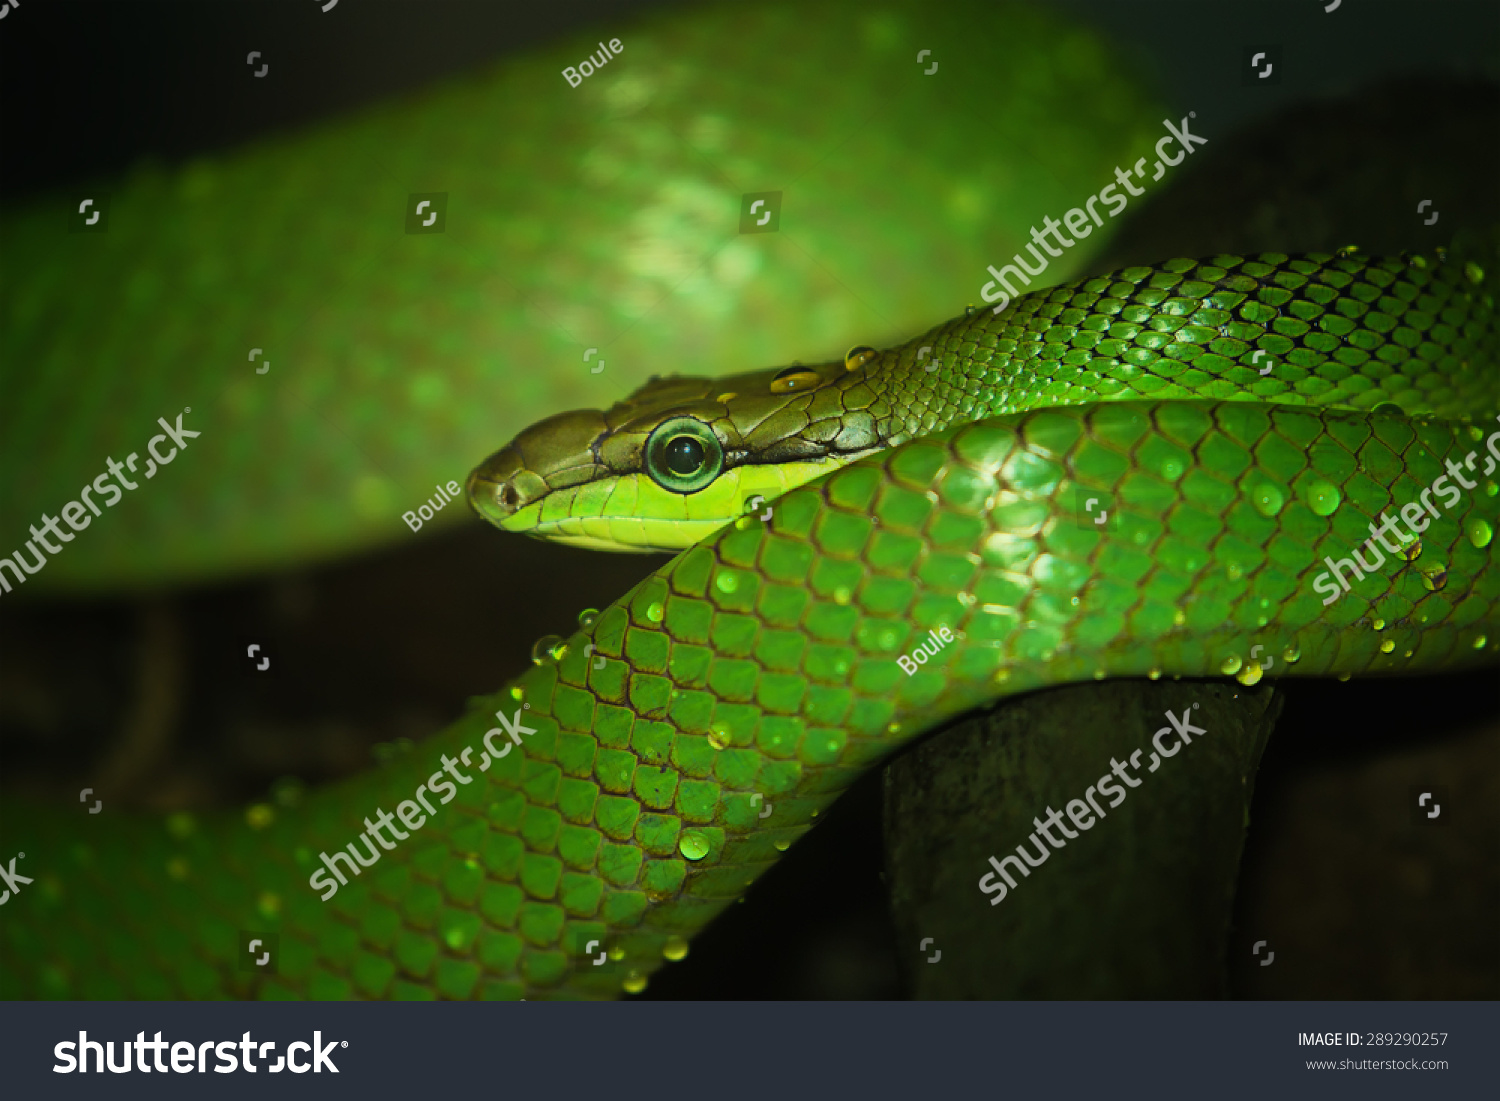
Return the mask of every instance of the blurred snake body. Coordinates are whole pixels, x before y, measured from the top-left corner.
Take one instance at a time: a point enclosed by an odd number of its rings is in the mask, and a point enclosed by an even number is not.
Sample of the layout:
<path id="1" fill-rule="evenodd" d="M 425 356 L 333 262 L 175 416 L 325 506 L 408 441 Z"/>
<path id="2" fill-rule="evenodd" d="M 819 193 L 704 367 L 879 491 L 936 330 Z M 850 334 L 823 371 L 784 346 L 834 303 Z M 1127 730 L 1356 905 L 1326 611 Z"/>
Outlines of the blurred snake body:
<path id="1" fill-rule="evenodd" d="M 1500 642 L 1500 569 L 1495 550 L 1500 397 L 1492 246 L 1464 245 L 1447 254 L 1374 260 L 1357 253 L 1174 260 L 1033 292 L 1000 313 L 970 311 L 894 348 L 718 379 L 657 379 L 609 410 L 566 413 L 529 428 L 470 475 L 473 505 L 498 527 L 613 549 L 687 548 L 445 732 L 370 773 L 291 804 L 201 823 L 188 815 L 83 838 L 77 826 L 44 816 L 8 823 L 4 859 L 23 849 L 29 884 L 0 911 L 4 997 L 518 998 L 611 996 L 635 991 L 783 853 L 852 780 L 898 747 L 960 713 L 1033 688 L 1107 677 L 1395 674 L 1455 669 L 1493 660 Z M 944 627 L 953 639 L 910 676 L 896 659 Z M 274 974 L 240 958 L 249 937 L 275 938 Z M 1358 551 L 1363 569 L 1341 568 L 1348 587 L 1318 577 Z"/>

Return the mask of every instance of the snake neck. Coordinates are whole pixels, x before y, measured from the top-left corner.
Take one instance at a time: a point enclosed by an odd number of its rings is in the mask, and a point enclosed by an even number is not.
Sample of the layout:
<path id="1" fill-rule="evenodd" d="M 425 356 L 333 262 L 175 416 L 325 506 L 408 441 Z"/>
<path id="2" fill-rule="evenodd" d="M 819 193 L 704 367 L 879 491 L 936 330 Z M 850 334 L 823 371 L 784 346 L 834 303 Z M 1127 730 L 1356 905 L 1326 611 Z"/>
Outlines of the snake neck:
<path id="1" fill-rule="evenodd" d="M 1122 400 L 1216 399 L 1401 413 L 1467 422 L 1500 412 L 1500 375 L 1481 366 L 1495 362 L 1500 340 L 1495 319 L 1493 281 L 1497 258 L 1494 242 L 1466 238 L 1432 255 L 1371 259 L 1347 249 L 1336 254 L 1224 256 L 1125 269 L 1024 295 L 1002 311 L 971 310 L 873 358 L 842 383 L 850 414 L 877 446 L 890 447 L 952 426 L 1037 408 Z"/>

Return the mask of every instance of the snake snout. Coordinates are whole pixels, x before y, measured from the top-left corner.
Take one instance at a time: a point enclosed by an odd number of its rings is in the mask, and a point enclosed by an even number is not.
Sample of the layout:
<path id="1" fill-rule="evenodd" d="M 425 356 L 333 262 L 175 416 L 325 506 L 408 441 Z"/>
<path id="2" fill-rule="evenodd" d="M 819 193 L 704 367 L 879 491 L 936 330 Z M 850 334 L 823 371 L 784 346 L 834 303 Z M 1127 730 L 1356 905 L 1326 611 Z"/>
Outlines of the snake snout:
<path id="1" fill-rule="evenodd" d="M 580 410 L 553 416 L 523 431 L 510 444 L 490 456 L 470 473 L 466 487 L 470 505 L 482 518 L 495 525 L 505 527 L 507 520 L 555 490 L 591 479 L 599 470 L 592 449 L 606 428 L 602 413 L 592 410 Z"/>
<path id="2" fill-rule="evenodd" d="M 508 447 L 495 453 L 469 474 L 466 487 L 469 503 L 479 516 L 493 524 L 499 525 L 529 503 L 546 494 L 547 488 L 545 481 L 524 467 L 520 455 Z"/>

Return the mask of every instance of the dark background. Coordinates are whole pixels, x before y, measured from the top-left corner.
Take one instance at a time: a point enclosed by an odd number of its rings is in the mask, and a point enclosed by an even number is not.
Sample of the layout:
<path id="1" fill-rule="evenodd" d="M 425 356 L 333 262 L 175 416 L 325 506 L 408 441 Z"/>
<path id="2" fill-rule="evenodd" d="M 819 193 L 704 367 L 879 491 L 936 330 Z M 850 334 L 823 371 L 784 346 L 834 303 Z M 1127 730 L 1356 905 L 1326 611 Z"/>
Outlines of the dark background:
<path id="1" fill-rule="evenodd" d="M 662 559 L 599 555 L 499 537 L 478 523 L 331 566 L 115 601 L 7 601 L 0 623 L 0 753 L 5 789 L 67 800 L 88 782 L 118 806 L 162 809 L 243 803 L 290 776 L 312 785 L 366 767 L 383 744 L 427 736 L 523 665 L 535 638 L 570 631 L 579 606 L 604 607 Z M 1500 998 L 1500 697 L 1494 672 L 1413 680 L 1285 683 L 1288 706 L 1266 756 L 1258 785 L 1231 955 L 1235 996 L 1279 998 Z M 266 3 L 25 3 L 0 22 L 0 203 L 115 174 L 148 157 L 168 164 L 403 94 L 557 38 L 619 23 L 653 3 L 492 4 L 343 0 L 326 15 L 313 0 Z M 1080 2 L 1055 5 L 1096 23 L 1127 52 L 1174 109 L 1213 109 L 1225 130 L 1411 73 L 1495 78 L 1500 61 L 1500 4 L 1345 2 L 1330 14 L 1323 0 L 1231 4 Z M 877 771 L 866 778 L 734 908 L 695 941 L 689 959 L 654 976 L 647 998 L 896 998 L 917 946 L 896 944 L 884 897 Z M 1242 81 L 1243 52 L 1251 45 L 1278 45 L 1285 80 L 1255 86 Z M 1446 818 L 1426 823 L 1412 813 L 1417 790 L 1443 789 Z M 276 80 L 246 81 L 244 55 L 260 49 Z M 247 641 L 261 642 L 273 668 L 257 674 L 241 658 Z M 1450 137 L 1483 148 L 1500 136 L 1484 122 Z M 562 587 L 480 583 L 494 577 L 568 577 Z M 1248 945 L 1265 938 L 1278 955 L 1270 968 L 1251 962 Z"/>

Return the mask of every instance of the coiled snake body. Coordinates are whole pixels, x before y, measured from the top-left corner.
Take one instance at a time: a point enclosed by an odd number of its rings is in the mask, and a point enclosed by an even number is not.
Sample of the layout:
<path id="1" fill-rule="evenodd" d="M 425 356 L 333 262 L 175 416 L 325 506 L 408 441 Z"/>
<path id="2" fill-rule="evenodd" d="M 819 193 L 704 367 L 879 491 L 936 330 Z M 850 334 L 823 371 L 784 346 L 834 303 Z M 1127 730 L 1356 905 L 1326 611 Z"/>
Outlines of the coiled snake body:
<path id="1" fill-rule="evenodd" d="M 1232 675 L 1253 684 L 1273 655 L 1276 675 L 1397 674 L 1491 662 L 1500 645 L 1500 570 L 1493 545 L 1500 439 L 1493 252 L 1471 246 L 1444 256 L 1374 260 L 1355 254 L 1170 261 L 1028 294 L 999 315 L 971 312 L 883 353 L 857 348 L 845 361 L 709 380 L 656 381 L 609 412 L 568 414 L 528 430 L 470 477 L 475 507 L 499 525 L 582 542 L 688 547 L 542 660 L 440 735 L 378 770 L 310 797 L 302 806 L 202 824 L 184 816 L 84 843 L 43 815 L 8 822 L 4 855 L 27 853 L 19 871 L 37 878 L 0 916 L 4 997 L 605 997 L 633 990 L 776 859 L 860 772 L 942 720 L 1016 692 L 1103 676 Z M 243 936 L 277 937 L 275 975 L 242 965 Z M 944 626 L 954 638 L 911 675 L 896 660 Z"/>

